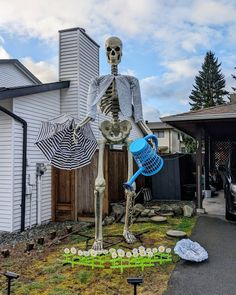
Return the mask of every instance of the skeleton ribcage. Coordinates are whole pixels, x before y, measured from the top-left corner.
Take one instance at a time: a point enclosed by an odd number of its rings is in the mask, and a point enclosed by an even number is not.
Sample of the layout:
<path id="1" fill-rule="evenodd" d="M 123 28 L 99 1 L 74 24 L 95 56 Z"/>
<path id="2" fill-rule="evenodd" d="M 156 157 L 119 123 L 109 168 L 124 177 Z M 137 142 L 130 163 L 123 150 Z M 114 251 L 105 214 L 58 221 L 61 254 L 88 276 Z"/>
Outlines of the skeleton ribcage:
<path id="1" fill-rule="evenodd" d="M 101 101 L 100 108 L 103 114 L 104 113 L 106 115 L 111 114 L 115 122 L 119 120 L 119 114 L 120 110 L 119 101 L 117 93 L 115 80 L 114 79 L 106 91 Z"/>

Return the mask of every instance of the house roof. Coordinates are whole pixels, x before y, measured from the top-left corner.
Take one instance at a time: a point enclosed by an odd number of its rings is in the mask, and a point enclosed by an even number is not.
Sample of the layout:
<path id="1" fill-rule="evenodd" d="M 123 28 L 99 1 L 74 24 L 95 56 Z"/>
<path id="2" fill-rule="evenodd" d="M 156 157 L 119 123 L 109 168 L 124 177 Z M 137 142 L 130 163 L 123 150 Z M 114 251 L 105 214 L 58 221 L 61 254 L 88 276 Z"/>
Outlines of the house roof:
<path id="1" fill-rule="evenodd" d="M 229 104 L 225 104 L 211 107 L 199 110 L 187 112 L 170 116 L 162 117 L 161 119 L 163 122 L 167 122 L 187 120 L 195 121 L 196 120 L 210 120 L 226 118 L 236 118 L 236 103 L 227 103 Z"/>
<path id="2" fill-rule="evenodd" d="M 173 129 L 174 127 L 162 122 L 146 122 L 148 126 L 151 130 L 158 130 L 169 129 Z"/>
<path id="3" fill-rule="evenodd" d="M 15 66 L 22 72 L 31 80 L 36 84 L 42 84 L 42 82 L 27 69 L 19 60 L 15 59 L 0 59 L 0 64 L 13 64 Z"/>
<path id="4" fill-rule="evenodd" d="M 160 118 L 162 121 L 169 124 L 182 131 L 194 137 L 196 137 L 199 127 L 203 129 L 214 138 L 229 138 L 236 137 L 235 129 L 236 127 L 236 103 L 228 103 L 224 105 L 220 105 L 199 110 L 196 111 L 192 111 L 175 115 Z"/>
<path id="5" fill-rule="evenodd" d="M 38 93 L 56 90 L 66 88 L 68 88 L 70 84 L 70 81 L 60 81 L 62 82 L 57 82 L 35 85 L 26 86 L 14 87 L 7 88 L 3 87 L 0 88 L 0 100 L 6 99 L 7 98 L 11 98 L 29 95 Z"/>

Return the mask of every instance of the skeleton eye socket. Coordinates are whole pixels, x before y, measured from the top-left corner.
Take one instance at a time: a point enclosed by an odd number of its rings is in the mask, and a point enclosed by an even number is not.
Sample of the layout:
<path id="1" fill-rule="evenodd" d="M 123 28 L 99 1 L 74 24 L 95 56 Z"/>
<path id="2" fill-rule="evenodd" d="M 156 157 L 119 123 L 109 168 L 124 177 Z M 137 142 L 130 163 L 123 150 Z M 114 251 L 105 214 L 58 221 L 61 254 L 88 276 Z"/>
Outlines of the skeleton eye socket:
<path id="1" fill-rule="evenodd" d="M 107 47 L 107 51 L 110 52 L 112 49 L 109 47 Z"/>
<path id="2" fill-rule="evenodd" d="M 115 50 L 116 51 L 120 51 L 120 47 L 116 47 Z"/>

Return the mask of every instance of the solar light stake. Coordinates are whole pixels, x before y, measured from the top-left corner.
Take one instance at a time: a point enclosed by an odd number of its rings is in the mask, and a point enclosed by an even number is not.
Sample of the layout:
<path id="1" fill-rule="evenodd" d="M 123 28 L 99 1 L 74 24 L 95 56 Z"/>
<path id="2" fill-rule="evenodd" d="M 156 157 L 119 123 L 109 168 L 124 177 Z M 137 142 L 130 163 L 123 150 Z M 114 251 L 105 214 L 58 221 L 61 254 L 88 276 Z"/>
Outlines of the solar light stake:
<path id="1" fill-rule="evenodd" d="M 128 278 L 127 281 L 128 283 L 134 286 L 134 295 L 137 295 L 137 285 L 139 285 L 143 283 L 143 278 Z"/>
<path id="2" fill-rule="evenodd" d="M 11 280 L 16 279 L 20 278 L 19 277 L 19 275 L 15 273 L 7 271 L 7 272 L 4 273 L 4 274 L 7 278 L 8 282 L 7 293 L 7 295 L 10 295 L 11 281 Z"/>

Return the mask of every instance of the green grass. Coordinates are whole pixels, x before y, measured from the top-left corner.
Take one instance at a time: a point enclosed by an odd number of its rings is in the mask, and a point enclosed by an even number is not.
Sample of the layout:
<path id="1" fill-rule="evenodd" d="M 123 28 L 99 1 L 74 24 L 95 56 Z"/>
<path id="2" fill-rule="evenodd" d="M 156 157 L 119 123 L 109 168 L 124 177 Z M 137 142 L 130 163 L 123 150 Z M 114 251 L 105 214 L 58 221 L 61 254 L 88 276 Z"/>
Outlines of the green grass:
<path id="1" fill-rule="evenodd" d="M 48 250 L 45 245 L 44 253 L 37 253 L 37 249 L 30 257 L 25 254 L 12 257 L 0 261 L 0 269 L 4 269 L 9 265 L 11 270 L 20 274 L 20 278 L 12 284 L 12 295 L 73 295 L 77 294 L 90 295 L 112 295 L 117 294 L 121 295 L 132 294 L 133 290 L 127 283 L 127 277 L 140 276 L 144 277 L 144 284 L 139 287 L 139 294 L 146 295 L 154 294 L 158 295 L 162 294 L 167 285 L 171 273 L 174 268 L 177 258 L 174 254 L 174 262 L 170 264 L 155 267 L 145 268 L 144 273 L 139 269 L 125 269 L 122 275 L 118 269 L 97 269 L 93 270 L 90 268 L 76 265 L 73 269 L 69 265 L 63 266 L 62 262 L 63 258 L 63 251 L 66 247 L 71 248 L 72 246 L 84 250 L 86 245 L 85 238 L 78 235 L 72 235 L 71 239 L 67 239 L 63 244 L 53 246 Z M 142 235 L 142 243 L 146 247 L 157 247 L 161 245 L 173 248 L 177 240 L 173 239 L 167 238 L 166 231 L 170 229 L 182 230 L 187 232 L 189 236 L 196 222 L 196 218 L 170 217 L 167 223 L 163 224 L 147 223 L 134 223 L 131 229 L 135 234 L 148 231 Z M 123 224 L 112 224 L 114 225 L 104 227 L 104 235 L 117 235 L 121 236 L 123 231 Z M 137 242 L 133 245 L 127 245 L 124 242 L 111 247 L 118 248 L 122 248 L 127 251 L 125 246 L 138 247 L 142 244 Z M 93 228 L 81 233 L 93 237 L 94 235 L 94 230 Z M 91 238 L 88 245 L 92 245 L 93 241 Z M 22 262 L 26 263 L 22 268 Z"/>

